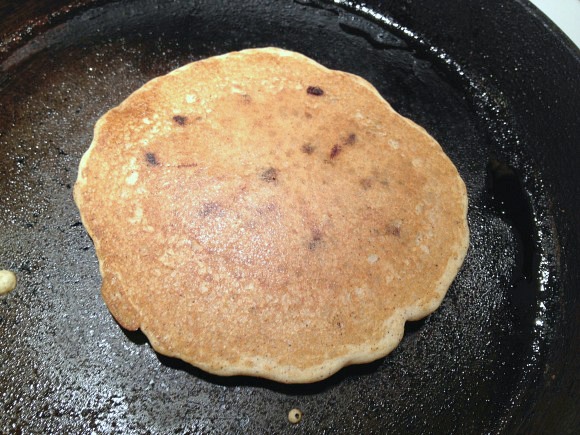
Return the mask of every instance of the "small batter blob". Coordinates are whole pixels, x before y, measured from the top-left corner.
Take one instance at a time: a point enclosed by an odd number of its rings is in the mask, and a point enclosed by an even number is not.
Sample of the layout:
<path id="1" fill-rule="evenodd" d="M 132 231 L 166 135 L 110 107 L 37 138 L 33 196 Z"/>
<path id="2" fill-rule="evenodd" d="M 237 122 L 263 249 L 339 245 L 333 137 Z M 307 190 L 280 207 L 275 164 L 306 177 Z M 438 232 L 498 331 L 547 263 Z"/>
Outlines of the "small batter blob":
<path id="1" fill-rule="evenodd" d="M 301 420 L 303 415 L 301 410 L 296 408 L 293 409 L 288 412 L 288 419 L 290 423 L 295 424 L 299 423 Z"/>
<path id="2" fill-rule="evenodd" d="M 0 270 L 0 295 L 6 294 L 12 291 L 16 286 L 17 281 L 16 276 L 14 273 L 8 270 Z"/>

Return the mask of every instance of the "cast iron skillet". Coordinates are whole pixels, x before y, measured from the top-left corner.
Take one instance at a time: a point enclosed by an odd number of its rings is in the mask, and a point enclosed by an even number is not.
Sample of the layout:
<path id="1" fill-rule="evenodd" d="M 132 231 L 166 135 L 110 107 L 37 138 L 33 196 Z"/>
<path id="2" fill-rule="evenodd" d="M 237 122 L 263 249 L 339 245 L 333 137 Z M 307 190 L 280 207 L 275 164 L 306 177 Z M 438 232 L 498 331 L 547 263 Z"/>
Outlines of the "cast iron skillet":
<path id="1" fill-rule="evenodd" d="M 94 431 L 127 433 L 234 432 L 261 433 L 295 432 L 314 433 L 570 433 L 578 426 L 579 321 L 580 195 L 580 123 L 580 56 L 578 50 L 526 1 L 390 1 L 361 4 L 318 1 L 78 1 L 0 2 L 0 267 L 17 271 L 18 289 L 0 300 L 0 432 L 77 433 Z M 439 310 L 420 322 L 408 323 L 402 344 L 390 355 L 372 364 L 347 368 L 322 383 L 290 387 L 252 378 L 211 376 L 178 361 L 153 353 L 142 334 L 123 331 L 110 316 L 99 294 L 100 279 L 94 249 L 79 220 L 71 195 L 80 157 L 89 145 L 95 120 L 147 80 L 193 60 L 238 49 L 271 45 L 299 51 L 330 67 L 357 73 L 371 81 L 398 111 L 421 124 L 438 139 L 463 176 L 469 190 L 471 243 L 467 260 Z M 286 413 L 296 406 L 304 412 L 303 422 L 291 427 Z"/>

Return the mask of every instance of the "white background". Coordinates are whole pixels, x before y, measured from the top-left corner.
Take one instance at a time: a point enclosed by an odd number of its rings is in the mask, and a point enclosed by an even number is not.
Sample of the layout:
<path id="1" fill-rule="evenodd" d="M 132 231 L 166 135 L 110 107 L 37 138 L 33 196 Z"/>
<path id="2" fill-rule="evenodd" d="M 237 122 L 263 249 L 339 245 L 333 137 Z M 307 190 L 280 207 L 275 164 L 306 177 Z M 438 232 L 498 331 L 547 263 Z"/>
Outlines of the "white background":
<path id="1" fill-rule="evenodd" d="M 556 25 L 562 29 L 567 36 L 574 41 L 577 47 L 580 47 L 580 0 L 530 0 L 534 5 L 553 21 Z"/>

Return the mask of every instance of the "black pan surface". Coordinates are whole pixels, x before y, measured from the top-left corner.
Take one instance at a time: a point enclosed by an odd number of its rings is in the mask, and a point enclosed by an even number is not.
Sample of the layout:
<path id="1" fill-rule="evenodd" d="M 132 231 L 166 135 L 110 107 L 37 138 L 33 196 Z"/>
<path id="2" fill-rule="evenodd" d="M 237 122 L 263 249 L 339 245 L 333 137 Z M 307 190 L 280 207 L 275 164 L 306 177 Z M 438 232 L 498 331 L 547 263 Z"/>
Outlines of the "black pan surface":
<path id="1" fill-rule="evenodd" d="M 580 57 L 578 50 L 525 1 L 390 1 L 361 4 L 320 1 L 129 1 L 23 2 L 20 8 L 0 2 L 0 38 L 0 268 L 17 272 L 18 288 L 0 299 L 0 433 L 284 433 L 571 433 L 578 425 L 579 273 L 576 259 L 580 257 L 580 156 L 579 145 Z M 468 258 L 439 310 L 422 321 L 407 323 L 404 340 L 392 354 L 374 363 L 346 368 L 327 380 L 316 384 L 292 386 L 252 378 L 211 376 L 179 361 L 156 354 L 141 333 L 128 333 L 116 324 L 101 299 L 98 265 L 92 243 L 83 228 L 71 195 L 79 160 L 91 141 L 94 124 L 100 116 L 148 80 L 193 60 L 238 49 L 271 45 L 298 51 L 330 67 L 359 74 L 374 84 L 397 111 L 421 124 L 438 140 L 458 168 L 468 187 L 471 242 Z M 305 414 L 298 426 L 288 423 L 287 412 L 299 407 Z"/>

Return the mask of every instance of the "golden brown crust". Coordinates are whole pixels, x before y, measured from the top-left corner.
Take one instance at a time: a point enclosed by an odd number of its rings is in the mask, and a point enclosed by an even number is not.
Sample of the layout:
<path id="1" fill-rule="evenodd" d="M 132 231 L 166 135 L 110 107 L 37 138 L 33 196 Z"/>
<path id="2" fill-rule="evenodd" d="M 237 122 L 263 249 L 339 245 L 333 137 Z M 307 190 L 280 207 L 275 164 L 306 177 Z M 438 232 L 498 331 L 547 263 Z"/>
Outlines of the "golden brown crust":
<path id="1" fill-rule="evenodd" d="M 464 182 L 438 144 L 422 128 L 397 114 L 369 83 L 351 74 L 330 70 L 297 53 L 271 48 L 242 51 L 193 63 L 148 83 L 98 121 L 93 142 L 81 162 L 74 196 L 86 227 L 94 241 L 101 266 L 104 299 L 118 322 L 128 329 L 141 329 L 158 352 L 180 358 L 207 371 L 222 375 L 255 375 L 283 382 L 313 382 L 329 376 L 345 365 L 372 361 L 389 353 L 402 338 L 405 320 L 422 318 L 437 308 L 461 265 L 468 247 L 467 198 Z"/>

